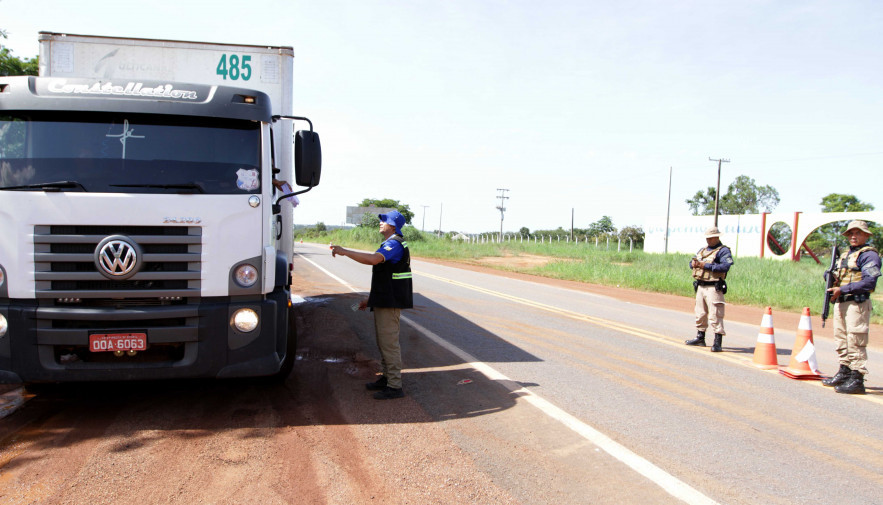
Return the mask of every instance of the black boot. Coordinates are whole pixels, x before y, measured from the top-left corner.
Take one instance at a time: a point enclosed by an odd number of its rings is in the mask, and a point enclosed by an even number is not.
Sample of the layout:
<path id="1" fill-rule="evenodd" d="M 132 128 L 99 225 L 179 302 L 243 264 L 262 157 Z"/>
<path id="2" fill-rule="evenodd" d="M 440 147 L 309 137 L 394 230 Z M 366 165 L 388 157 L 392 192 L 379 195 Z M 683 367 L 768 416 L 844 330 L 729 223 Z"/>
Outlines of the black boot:
<path id="1" fill-rule="evenodd" d="M 716 333 L 714 337 L 714 342 L 711 348 L 711 352 L 721 352 L 722 350 L 722 339 L 723 335 L 722 334 L 718 334 Z"/>
<path id="2" fill-rule="evenodd" d="M 849 378 L 843 383 L 835 387 L 835 391 L 838 393 L 851 394 L 866 394 L 864 384 L 864 375 L 859 371 L 853 369 Z"/>
<path id="3" fill-rule="evenodd" d="M 845 365 L 841 364 L 839 369 L 837 373 L 832 377 L 822 380 L 821 383 L 825 386 L 833 387 L 839 385 L 843 383 L 849 379 L 851 375 L 851 371 L 849 367 Z"/>
<path id="4" fill-rule="evenodd" d="M 705 331 L 698 331 L 697 336 L 693 339 L 684 341 L 686 345 L 696 346 L 700 346 L 704 347 L 706 346 L 705 337 Z"/>
<path id="5" fill-rule="evenodd" d="M 374 382 L 366 383 L 365 386 L 367 390 L 372 391 L 380 391 L 387 387 L 387 378 L 383 375 Z"/>

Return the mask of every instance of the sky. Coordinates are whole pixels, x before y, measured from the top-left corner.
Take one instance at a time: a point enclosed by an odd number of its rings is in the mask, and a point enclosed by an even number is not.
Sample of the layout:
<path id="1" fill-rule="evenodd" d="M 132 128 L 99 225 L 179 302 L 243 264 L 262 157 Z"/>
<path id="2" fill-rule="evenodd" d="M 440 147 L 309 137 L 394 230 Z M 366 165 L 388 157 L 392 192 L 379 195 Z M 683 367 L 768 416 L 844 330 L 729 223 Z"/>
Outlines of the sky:
<path id="1" fill-rule="evenodd" d="M 347 208 L 367 198 L 394 199 L 409 205 L 417 228 L 473 233 L 501 230 L 500 195 L 506 195 L 503 228 L 507 231 L 565 228 L 583 228 L 607 215 L 616 227 L 641 226 L 652 217 L 690 215 L 685 200 L 716 182 L 721 157 L 721 192 L 740 174 L 777 189 L 781 200 L 776 212 L 818 212 L 823 195 L 846 192 L 883 210 L 883 3 L 872 0 L 615 1 L 375 0 L 130 1 L 0 0 L 0 26 L 9 36 L 0 42 L 20 58 L 38 55 L 38 31 L 294 47 L 294 113 L 311 118 L 324 148 L 321 185 L 303 195 L 294 215 L 294 223 L 343 225 Z"/>

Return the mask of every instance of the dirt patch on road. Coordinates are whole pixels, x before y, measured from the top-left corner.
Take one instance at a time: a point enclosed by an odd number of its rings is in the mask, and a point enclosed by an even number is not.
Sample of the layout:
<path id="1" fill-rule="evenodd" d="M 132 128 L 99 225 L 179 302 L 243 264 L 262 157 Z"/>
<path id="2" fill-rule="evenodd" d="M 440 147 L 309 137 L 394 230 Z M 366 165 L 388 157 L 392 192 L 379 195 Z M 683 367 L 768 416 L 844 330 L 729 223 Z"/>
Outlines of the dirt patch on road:
<path id="1" fill-rule="evenodd" d="M 562 261 L 559 259 L 551 258 L 546 256 L 522 254 L 518 255 L 507 254 L 503 256 L 484 257 L 468 262 L 475 265 L 502 268 L 518 269 L 535 268 L 541 267 L 553 261 Z"/>
<path id="2" fill-rule="evenodd" d="M 380 363 L 365 354 L 365 349 L 374 351 L 373 320 L 367 313 L 351 311 L 350 307 L 361 295 L 329 291 L 325 274 L 311 267 L 294 272 L 300 280 L 297 294 L 309 300 L 297 305 L 298 361 L 291 376 L 284 383 L 241 379 L 232 380 L 87 383 L 48 387 L 11 416 L 0 419 L 0 503 L 7 504 L 231 504 L 456 504 L 516 503 L 445 430 L 445 425 L 426 413 L 410 390 L 404 399 L 376 402 L 363 384 L 374 379 Z"/>

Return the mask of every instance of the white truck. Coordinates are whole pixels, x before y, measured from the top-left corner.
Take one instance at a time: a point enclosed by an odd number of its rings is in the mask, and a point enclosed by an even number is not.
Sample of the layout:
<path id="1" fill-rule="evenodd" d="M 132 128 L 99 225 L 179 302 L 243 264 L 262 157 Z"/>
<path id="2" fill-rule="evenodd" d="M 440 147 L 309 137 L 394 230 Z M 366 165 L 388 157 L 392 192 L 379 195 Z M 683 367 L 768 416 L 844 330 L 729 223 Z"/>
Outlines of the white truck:
<path id="1" fill-rule="evenodd" d="M 199 377 L 287 376 L 295 360 L 296 330 L 291 310 L 292 209 L 286 198 L 318 185 L 322 168 L 319 138 L 308 119 L 292 115 L 293 48 L 105 37 L 40 32 L 40 77 L 0 77 L 0 381 L 27 383 L 108 380 L 142 380 Z M 288 181 L 308 189 L 283 195 L 273 182 Z M 309 124 L 309 130 L 293 131 L 295 120 Z"/>

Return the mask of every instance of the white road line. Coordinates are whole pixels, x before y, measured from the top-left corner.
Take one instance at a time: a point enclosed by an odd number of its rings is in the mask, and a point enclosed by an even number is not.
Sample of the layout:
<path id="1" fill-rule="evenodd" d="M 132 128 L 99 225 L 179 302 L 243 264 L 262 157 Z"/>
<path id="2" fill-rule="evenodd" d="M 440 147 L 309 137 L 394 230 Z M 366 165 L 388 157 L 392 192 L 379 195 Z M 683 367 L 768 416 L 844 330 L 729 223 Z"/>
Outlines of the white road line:
<path id="1" fill-rule="evenodd" d="M 507 389 L 543 412 L 550 417 L 560 422 L 616 459 L 620 461 L 659 486 L 672 496 L 692 505 L 711 505 L 717 502 L 628 449 L 579 419 L 520 385 L 500 372 L 407 317 L 402 315 L 401 319 L 430 340 L 458 357 L 491 380 L 499 382 Z M 354 292 L 361 291 L 304 256 L 298 256 Z"/>

